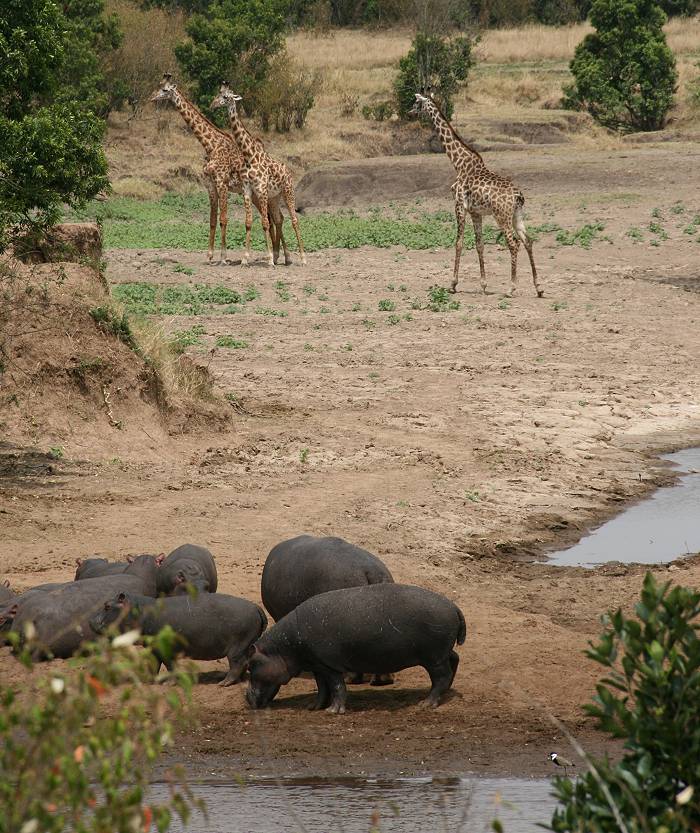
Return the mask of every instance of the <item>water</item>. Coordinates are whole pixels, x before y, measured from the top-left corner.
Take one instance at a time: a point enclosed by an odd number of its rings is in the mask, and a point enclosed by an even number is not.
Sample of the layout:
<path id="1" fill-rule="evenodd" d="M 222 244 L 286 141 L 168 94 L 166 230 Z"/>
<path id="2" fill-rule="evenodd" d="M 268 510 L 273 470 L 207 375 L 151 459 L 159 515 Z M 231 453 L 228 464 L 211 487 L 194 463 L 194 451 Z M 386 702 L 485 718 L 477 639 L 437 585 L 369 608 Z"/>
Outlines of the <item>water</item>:
<path id="1" fill-rule="evenodd" d="M 576 566 L 593 567 L 609 561 L 651 564 L 664 563 L 686 554 L 700 551 L 700 447 L 661 456 L 688 473 L 683 475 L 677 485 L 660 488 L 651 497 L 631 507 L 583 538 L 575 546 L 551 555 L 548 563 L 558 566 Z"/>
<path id="2" fill-rule="evenodd" d="M 542 830 L 536 824 L 549 822 L 555 805 L 549 781 L 506 778 L 410 778 L 284 779 L 280 781 L 257 779 L 243 785 L 224 783 L 203 783 L 192 787 L 196 797 L 204 800 L 207 806 L 208 822 L 197 812 L 186 829 L 193 833 L 367 833 L 374 825 L 384 833 L 481 833 L 491 829 L 491 821 L 498 816 L 508 833 L 534 833 Z M 165 799 L 166 789 L 157 783 L 153 788 L 153 798 Z M 177 832 L 184 830 L 176 821 L 170 829 Z"/>

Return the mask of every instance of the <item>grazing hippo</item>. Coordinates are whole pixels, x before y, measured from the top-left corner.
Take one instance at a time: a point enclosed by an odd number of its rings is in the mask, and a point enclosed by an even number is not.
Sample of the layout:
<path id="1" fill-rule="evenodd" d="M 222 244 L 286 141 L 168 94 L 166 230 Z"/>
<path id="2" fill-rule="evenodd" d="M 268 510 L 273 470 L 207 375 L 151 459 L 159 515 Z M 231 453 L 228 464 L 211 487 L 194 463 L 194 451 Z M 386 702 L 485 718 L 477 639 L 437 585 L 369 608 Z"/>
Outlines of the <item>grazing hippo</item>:
<path id="1" fill-rule="evenodd" d="M 309 598 L 332 590 L 394 581 L 392 575 L 380 559 L 371 553 L 338 537 L 316 537 L 308 535 L 301 535 L 277 544 L 270 552 L 264 565 L 261 582 L 261 595 L 263 603 L 276 622 Z M 391 675 L 374 675 L 370 684 L 376 686 L 389 685 L 394 681 Z M 364 683 L 364 674 L 358 673 L 349 682 Z"/>
<path id="2" fill-rule="evenodd" d="M 11 590 L 9 581 L 7 579 L 0 583 L 0 605 L 4 605 L 5 603 L 10 602 L 14 599 L 16 594 Z"/>
<path id="3" fill-rule="evenodd" d="M 164 595 L 174 595 L 187 592 L 187 584 L 193 585 L 200 592 L 215 593 L 218 585 L 216 566 L 211 552 L 206 548 L 190 544 L 186 544 L 178 547 L 174 550 L 162 561 L 158 575 L 158 593 Z"/>
<path id="4" fill-rule="evenodd" d="M 442 595 L 414 586 L 383 583 L 332 591 L 310 598 L 268 630 L 250 649 L 249 667 L 250 677 L 246 698 L 253 708 L 264 707 L 272 701 L 281 686 L 304 670 L 312 671 L 316 679 L 318 694 L 314 709 L 326 708 L 333 713 L 344 713 L 347 693 L 343 677 L 344 673 L 366 671 L 377 674 L 392 673 L 413 666 L 423 666 L 430 676 L 432 686 L 425 704 L 436 708 L 441 697 L 451 686 L 460 660 L 452 646 L 464 643 L 466 635 L 465 619 L 458 607 Z"/>
<path id="5" fill-rule="evenodd" d="M 122 631 L 137 627 L 146 635 L 154 635 L 168 624 L 182 640 L 182 647 L 177 651 L 192 659 L 203 660 L 228 659 L 229 671 L 220 685 L 227 686 L 238 682 L 246 668 L 248 648 L 257 640 L 267 627 L 267 617 L 261 608 L 247 600 L 223 594 L 202 593 L 195 598 L 181 595 L 156 599 L 120 592 L 105 603 L 103 609 L 90 619 L 91 628 L 100 633 L 117 620 Z M 154 652 L 160 664 L 171 665 Z"/>
<path id="6" fill-rule="evenodd" d="M 153 555 L 137 556 L 123 574 L 99 577 L 42 588 L 33 588 L 17 598 L 16 603 L 18 608 L 15 612 L 12 629 L 24 634 L 27 623 L 33 622 L 36 632 L 36 648 L 34 653 L 35 659 L 66 658 L 75 654 L 82 642 L 94 639 L 95 635 L 89 624 L 90 617 L 104 606 L 105 602 L 119 592 L 128 592 L 155 597 L 158 566 Z"/>

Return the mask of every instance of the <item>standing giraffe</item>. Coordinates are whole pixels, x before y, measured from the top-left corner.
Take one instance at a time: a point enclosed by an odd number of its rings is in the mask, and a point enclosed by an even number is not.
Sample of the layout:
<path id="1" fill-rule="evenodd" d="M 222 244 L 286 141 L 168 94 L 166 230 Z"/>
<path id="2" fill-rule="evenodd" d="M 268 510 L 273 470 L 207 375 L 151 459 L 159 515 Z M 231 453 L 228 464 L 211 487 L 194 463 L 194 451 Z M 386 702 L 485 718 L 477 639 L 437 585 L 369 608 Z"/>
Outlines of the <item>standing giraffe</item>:
<path id="1" fill-rule="evenodd" d="M 250 258 L 250 232 L 252 223 L 251 196 L 258 199 L 268 252 L 270 266 L 275 264 L 269 241 L 266 208 L 269 200 L 283 197 L 287 206 L 292 224 L 297 240 L 302 264 L 307 264 L 295 208 L 295 198 L 291 175 L 286 165 L 272 158 L 264 149 L 260 143 L 256 144 L 241 122 L 237 112 L 237 103 L 242 97 L 234 93 L 226 82 L 221 85 L 219 93 L 210 104 L 212 109 L 226 107 L 228 110 L 231 130 L 245 161 L 243 176 L 243 192 L 246 211 L 246 246 L 243 263 L 247 264 Z"/>
<path id="2" fill-rule="evenodd" d="M 194 104 L 190 102 L 172 81 L 172 74 L 165 73 L 160 85 L 150 98 L 151 102 L 172 102 L 205 150 L 206 158 L 203 170 L 205 184 L 209 195 L 210 219 L 208 261 L 212 262 L 218 211 L 221 234 L 221 245 L 220 264 L 227 263 L 226 238 L 228 215 L 228 191 L 243 194 L 243 178 L 244 160 L 233 137 L 221 130 L 208 120 Z M 268 223 L 274 230 L 272 236 L 275 262 L 278 258 L 280 241 L 283 247 L 286 265 L 291 261 L 282 231 L 282 217 L 278 200 L 270 200 L 265 212 Z M 259 201 L 254 197 L 255 206 L 260 210 Z"/>
<path id="3" fill-rule="evenodd" d="M 511 289 L 508 295 L 512 296 L 516 289 L 517 275 L 517 256 L 520 241 L 525 245 L 530 261 L 534 285 L 538 298 L 542 296 L 532 251 L 532 242 L 527 234 L 523 217 L 524 195 L 514 185 L 511 180 L 494 173 L 487 168 L 480 154 L 461 139 L 431 98 L 416 93 L 416 101 L 411 111 L 415 115 L 427 113 L 442 144 L 459 177 L 452 187 L 455 199 L 455 211 L 457 222 L 457 234 L 454 269 L 451 291 L 455 293 L 459 277 L 459 269 L 467 211 L 470 215 L 474 227 L 476 247 L 479 260 L 482 291 L 486 293 L 486 277 L 483 252 L 482 216 L 493 215 L 505 238 L 510 252 L 511 262 Z"/>

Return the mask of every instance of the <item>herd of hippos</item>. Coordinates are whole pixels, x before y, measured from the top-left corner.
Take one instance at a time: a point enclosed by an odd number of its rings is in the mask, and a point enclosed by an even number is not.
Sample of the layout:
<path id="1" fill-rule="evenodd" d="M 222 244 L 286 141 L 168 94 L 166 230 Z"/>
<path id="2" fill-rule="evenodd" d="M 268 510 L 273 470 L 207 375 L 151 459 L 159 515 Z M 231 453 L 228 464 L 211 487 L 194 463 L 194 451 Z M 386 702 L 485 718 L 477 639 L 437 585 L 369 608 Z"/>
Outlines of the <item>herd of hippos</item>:
<path id="1" fill-rule="evenodd" d="M 462 611 L 446 597 L 423 588 L 395 583 L 387 567 L 374 555 L 339 538 L 302 535 L 276 544 L 266 559 L 261 578 L 261 599 L 276 624 L 267 629 L 268 619 L 261 607 L 245 599 L 217 592 L 217 569 L 210 550 L 186 543 L 166 556 L 140 555 L 120 563 L 97 557 L 79 561 L 74 581 L 40 585 L 16 595 L 5 582 L 0 588 L 0 631 L 15 631 L 36 659 L 66 658 L 79 653 L 82 645 L 108 629 L 140 630 L 143 635 L 154 635 L 168 624 L 178 637 L 179 653 L 196 660 L 228 659 L 229 670 L 220 684 L 226 686 L 248 679 L 246 698 L 251 708 L 267 707 L 284 684 L 304 672 L 313 673 L 318 691 L 312 709 L 325 709 L 338 715 L 346 712 L 346 679 L 360 683 L 368 673 L 374 685 L 391 684 L 393 673 L 418 665 L 428 672 L 432 685 L 424 705 L 435 707 L 451 686 L 460 660 L 453 646 L 465 642 L 466 626 Z M 159 667 L 165 660 L 155 654 Z"/>

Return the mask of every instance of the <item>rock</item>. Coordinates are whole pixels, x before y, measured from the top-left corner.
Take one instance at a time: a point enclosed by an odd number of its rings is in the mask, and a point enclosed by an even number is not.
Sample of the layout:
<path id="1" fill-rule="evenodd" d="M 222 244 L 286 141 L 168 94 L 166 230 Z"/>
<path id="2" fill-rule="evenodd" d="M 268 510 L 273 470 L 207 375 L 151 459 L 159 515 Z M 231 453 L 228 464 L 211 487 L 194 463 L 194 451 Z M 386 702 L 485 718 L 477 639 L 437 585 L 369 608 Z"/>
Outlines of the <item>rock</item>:
<path id="1" fill-rule="evenodd" d="M 87 260 L 93 267 L 98 268 L 102 255 L 102 237 L 100 227 L 95 223 L 61 223 L 48 230 L 44 235 L 30 234 L 26 235 L 15 243 L 14 250 L 15 256 L 25 263 L 68 262 L 83 262 Z"/>

